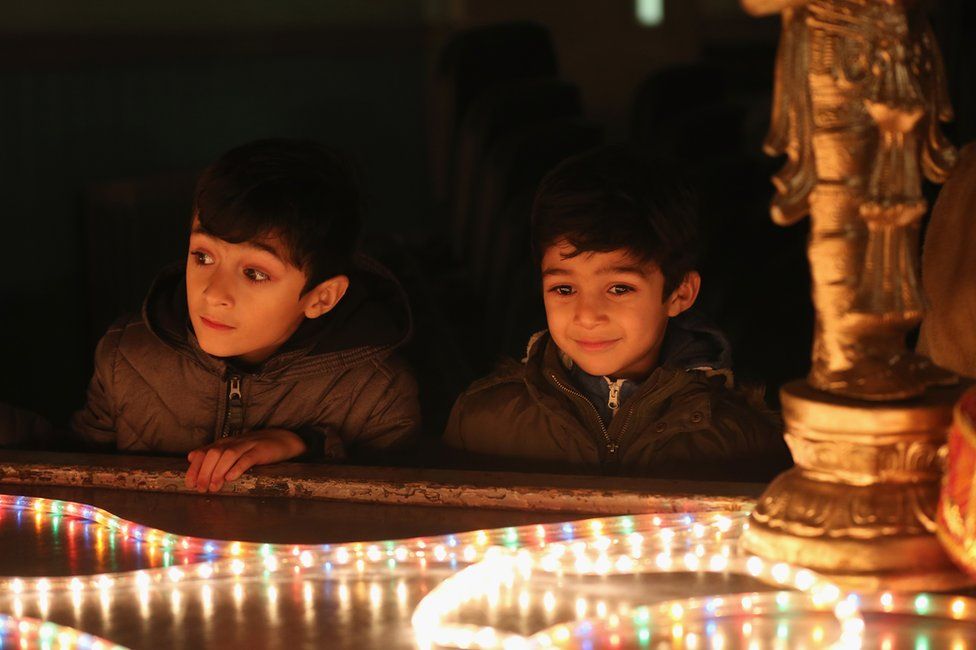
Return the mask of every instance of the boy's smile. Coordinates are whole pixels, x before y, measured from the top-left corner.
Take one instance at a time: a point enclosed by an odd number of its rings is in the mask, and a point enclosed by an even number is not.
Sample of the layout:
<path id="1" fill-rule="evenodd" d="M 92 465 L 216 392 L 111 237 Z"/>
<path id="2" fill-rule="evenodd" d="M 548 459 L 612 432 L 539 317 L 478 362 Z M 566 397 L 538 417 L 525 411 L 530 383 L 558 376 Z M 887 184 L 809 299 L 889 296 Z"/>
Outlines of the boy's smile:
<path id="1" fill-rule="evenodd" d="M 692 274 L 665 300 L 663 296 L 665 278 L 656 264 L 638 262 L 628 251 L 586 252 L 572 256 L 575 251 L 567 242 L 562 241 L 547 249 L 542 259 L 543 292 L 549 330 L 554 342 L 587 373 L 618 378 L 642 379 L 656 366 L 668 319 L 690 307 L 697 295 L 697 274 Z"/>
<path id="2" fill-rule="evenodd" d="M 301 295 L 307 281 L 304 272 L 286 261 L 276 247 L 273 238 L 260 242 L 231 243 L 205 233 L 194 219 L 186 271 L 187 303 L 192 326 L 202 349 L 209 354 L 219 357 L 232 357 L 248 363 L 259 363 L 271 355 L 294 333 L 305 318 L 306 299 Z"/>
<path id="3" fill-rule="evenodd" d="M 584 339 L 582 340 L 576 340 L 575 343 L 584 350 L 591 352 L 597 352 L 605 350 L 616 344 L 621 339 L 595 340 Z"/>

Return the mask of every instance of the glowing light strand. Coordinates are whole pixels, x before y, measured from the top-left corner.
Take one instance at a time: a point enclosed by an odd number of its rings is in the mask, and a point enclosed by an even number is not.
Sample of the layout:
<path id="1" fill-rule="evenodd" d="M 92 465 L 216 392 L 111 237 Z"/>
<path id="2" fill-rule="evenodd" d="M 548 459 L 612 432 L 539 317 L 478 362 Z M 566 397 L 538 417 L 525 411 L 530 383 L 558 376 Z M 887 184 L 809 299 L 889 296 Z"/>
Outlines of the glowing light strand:
<path id="1" fill-rule="evenodd" d="M 465 566 L 434 588 L 417 604 L 411 621 L 421 647 L 432 644 L 450 647 L 515 649 L 564 646 L 570 639 L 608 629 L 619 640 L 620 615 L 576 598 L 577 622 L 561 623 L 528 637 L 489 627 L 448 621 L 464 604 L 511 588 L 520 580 L 527 582 L 534 572 L 564 576 L 688 572 L 745 574 L 792 591 L 729 595 L 675 600 L 629 610 L 635 625 L 671 625 L 681 630 L 683 623 L 708 618 L 831 610 L 842 626 L 837 645 L 856 647 L 864 627 L 862 613 L 875 612 L 976 622 L 976 599 L 928 594 L 846 594 L 826 578 L 806 569 L 739 554 L 736 541 L 747 522 L 748 512 L 715 512 L 626 516 L 458 533 L 442 537 L 327 545 L 276 545 L 180 536 L 128 521 L 95 507 L 77 503 L 0 494 L 0 507 L 33 511 L 36 516 L 71 517 L 89 520 L 108 532 L 186 558 L 186 564 L 135 571 L 81 576 L 0 579 L 0 594 L 45 599 L 54 592 L 69 591 L 74 599 L 89 591 L 104 595 L 114 589 L 135 587 L 141 591 L 188 582 L 293 574 L 331 580 L 343 575 L 361 576 L 364 571 L 392 571 L 404 564 L 425 568 L 430 563 Z M 556 597 L 548 591 L 543 602 L 547 610 L 555 608 Z M 519 600 L 527 607 L 527 594 Z"/>
<path id="2" fill-rule="evenodd" d="M 422 563 L 469 564 L 482 560 L 488 550 L 496 546 L 531 549 L 562 548 L 565 543 L 574 543 L 576 556 L 594 544 L 606 550 L 609 544 L 624 548 L 643 533 L 652 541 L 659 539 L 670 549 L 686 549 L 710 536 L 715 540 L 735 539 L 748 513 L 703 514 L 693 521 L 688 514 L 676 514 L 592 519 L 549 525 L 536 525 L 477 531 L 435 538 L 418 538 L 369 544 L 357 543 L 326 545 L 280 545 L 209 539 L 176 535 L 120 518 L 104 510 L 80 503 L 0 494 L 0 507 L 32 511 L 39 515 L 79 517 L 93 522 L 116 534 L 154 548 L 170 550 L 178 556 L 203 556 L 203 560 L 182 565 L 178 572 L 169 566 L 136 571 L 70 577 L 12 578 L 0 579 L 0 591 L 22 595 L 38 592 L 101 590 L 111 588 L 148 587 L 153 585 L 226 578 L 289 570 L 310 574 L 320 573 L 326 567 L 329 574 L 364 570 L 368 566 Z"/>

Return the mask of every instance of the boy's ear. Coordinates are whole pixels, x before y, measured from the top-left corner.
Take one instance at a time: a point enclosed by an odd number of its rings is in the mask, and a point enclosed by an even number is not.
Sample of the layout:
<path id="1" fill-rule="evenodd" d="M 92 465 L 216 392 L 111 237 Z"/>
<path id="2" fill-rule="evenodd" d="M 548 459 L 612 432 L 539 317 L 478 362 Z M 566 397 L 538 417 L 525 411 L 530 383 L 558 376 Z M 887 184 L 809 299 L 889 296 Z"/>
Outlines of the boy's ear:
<path id="1" fill-rule="evenodd" d="M 688 309 L 695 303 L 700 289 L 701 281 L 700 274 L 696 271 L 690 271 L 685 276 L 682 281 L 674 290 L 667 300 L 667 312 L 669 317 L 675 317 Z"/>
<path id="2" fill-rule="evenodd" d="M 349 287 L 349 278 L 345 275 L 337 275 L 322 282 L 307 292 L 303 299 L 305 316 L 310 319 L 317 318 L 330 311 L 339 303 Z"/>

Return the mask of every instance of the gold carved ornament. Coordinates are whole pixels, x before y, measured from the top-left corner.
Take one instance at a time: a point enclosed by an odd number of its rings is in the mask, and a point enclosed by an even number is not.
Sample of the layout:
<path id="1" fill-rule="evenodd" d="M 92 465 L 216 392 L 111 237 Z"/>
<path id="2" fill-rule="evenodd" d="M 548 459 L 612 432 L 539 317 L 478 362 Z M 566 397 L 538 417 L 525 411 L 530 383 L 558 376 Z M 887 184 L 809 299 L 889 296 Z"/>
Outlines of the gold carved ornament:
<path id="1" fill-rule="evenodd" d="M 918 280 L 919 221 L 928 208 L 921 191 L 922 178 L 944 182 L 956 161 L 956 152 L 939 127 L 951 118 L 940 55 L 922 6 L 912 0 L 741 0 L 750 13 L 781 13 L 782 33 L 776 60 L 772 121 L 765 145 L 766 153 L 786 156 L 785 166 L 774 176 L 773 221 L 788 226 L 810 215 L 808 248 L 815 318 L 811 369 L 806 381 L 788 383 L 781 391 L 787 440 L 797 466 L 776 478 L 760 498 L 742 542 L 744 548 L 765 558 L 810 566 L 858 589 L 949 589 L 970 581 L 953 566 L 935 535 L 941 472 L 940 451 L 958 394 L 957 377 L 905 347 L 906 334 L 920 323 L 925 307 Z M 955 510 L 937 516 L 965 517 Z"/>

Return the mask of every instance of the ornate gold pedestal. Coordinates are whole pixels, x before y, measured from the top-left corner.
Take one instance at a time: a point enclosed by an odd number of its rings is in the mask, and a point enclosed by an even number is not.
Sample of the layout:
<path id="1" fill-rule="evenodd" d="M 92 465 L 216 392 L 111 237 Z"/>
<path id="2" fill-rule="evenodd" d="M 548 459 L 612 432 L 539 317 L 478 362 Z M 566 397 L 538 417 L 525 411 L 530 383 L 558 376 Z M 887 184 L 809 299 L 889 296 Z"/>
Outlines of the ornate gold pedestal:
<path id="1" fill-rule="evenodd" d="M 742 541 L 744 549 L 767 559 L 798 564 L 828 575 L 847 588 L 866 591 L 947 590 L 970 584 L 974 581 L 954 567 L 934 534 L 941 475 L 940 446 L 944 443 L 961 387 L 932 389 L 921 398 L 903 402 L 871 404 L 818 391 L 799 380 L 785 386 L 781 393 L 787 440 L 797 466 L 776 478 L 760 499 Z"/>
<path id="2" fill-rule="evenodd" d="M 745 549 L 768 559 L 788 561 L 828 574 L 852 589 L 949 589 L 970 582 L 950 562 L 934 535 L 941 471 L 939 456 L 961 389 L 948 388 L 957 378 L 905 347 L 906 336 L 922 319 L 924 308 L 916 265 L 920 220 L 927 208 L 921 189 L 922 176 L 939 183 L 949 177 L 957 155 L 940 128 L 951 116 L 940 54 L 923 5 L 915 0 L 740 0 L 754 14 L 781 13 L 783 28 L 777 57 L 772 120 L 765 151 L 788 157 L 784 168 L 773 178 L 776 191 L 771 213 L 775 222 L 788 226 L 810 214 L 809 257 L 816 314 L 811 371 L 806 382 L 789 383 L 782 392 L 787 439 L 798 467 L 778 477 L 761 498 L 743 542 Z"/>

